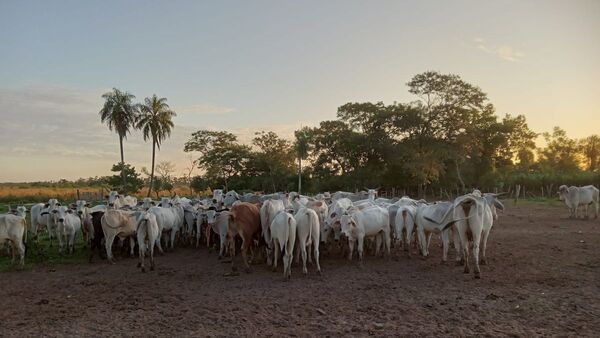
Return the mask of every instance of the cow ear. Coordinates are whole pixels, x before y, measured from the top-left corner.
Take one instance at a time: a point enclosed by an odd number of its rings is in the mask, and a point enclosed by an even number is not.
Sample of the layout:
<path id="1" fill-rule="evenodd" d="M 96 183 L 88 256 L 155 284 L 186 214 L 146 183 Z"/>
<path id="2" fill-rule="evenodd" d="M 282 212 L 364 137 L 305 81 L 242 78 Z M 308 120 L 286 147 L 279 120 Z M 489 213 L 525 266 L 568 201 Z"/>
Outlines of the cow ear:
<path id="1" fill-rule="evenodd" d="M 173 203 L 169 202 L 169 204 L 172 208 L 173 204 Z"/>
<path id="2" fill-rule="evenodd" d="M 156 205 L 154 201 L 152 201 L 149 203 L 153 205 L 153 206 Z"/>
<path id="3" fill-rule="evenodd" d="M 73 212 L 73 210 L 71 209 L 67 209 L 67 213 L 72 214 Z"/>
<path id="4" fill-rule="evenodd" d="M 57 206 L 61 206 L 61 204 L 59 203 L 54 204 Z"/>
<path id="5" fill-rule="evenodd" d="M 86 207 L 91 207 L 91 204 L 90 203 L 86 203 L 85 206 Z"/>
<path id="6" fill-rule="evenodd" d="M 49 203 L 45 203 L 47 204 L 44 204 L 44 208 L 45 208 L 49 207 Z"/>
<path id="7" fill-rule="evenodd" d="M 335 212 L 331 214 L 331 218 L 335 218 L 337 216 Z"/>
<path id="8" fill-rule="evenodd" d="M 351 220 L 351 225 L 352 227 L 356 227 L 357 226 L 354 220 Z"/>

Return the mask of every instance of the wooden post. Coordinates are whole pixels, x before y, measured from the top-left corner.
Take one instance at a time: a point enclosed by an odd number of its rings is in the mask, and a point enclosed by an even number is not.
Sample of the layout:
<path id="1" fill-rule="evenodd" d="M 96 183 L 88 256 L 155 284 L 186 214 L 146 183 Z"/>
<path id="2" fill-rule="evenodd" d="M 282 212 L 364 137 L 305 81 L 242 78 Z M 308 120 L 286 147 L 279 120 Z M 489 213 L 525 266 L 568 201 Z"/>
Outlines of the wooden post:
<path id="1" fill-rule="evenodd" d="M 515 192 L 514 203 L 516 205 L 518 201 L 520 193 L 521 187 L 518 183 L 515 188 Z"/>
<path id="2" fill-rule="evenodd" d="M 78 188 L 76 191 L 77 196 L 77 200 L 80 200 L 80 192 Z"/>

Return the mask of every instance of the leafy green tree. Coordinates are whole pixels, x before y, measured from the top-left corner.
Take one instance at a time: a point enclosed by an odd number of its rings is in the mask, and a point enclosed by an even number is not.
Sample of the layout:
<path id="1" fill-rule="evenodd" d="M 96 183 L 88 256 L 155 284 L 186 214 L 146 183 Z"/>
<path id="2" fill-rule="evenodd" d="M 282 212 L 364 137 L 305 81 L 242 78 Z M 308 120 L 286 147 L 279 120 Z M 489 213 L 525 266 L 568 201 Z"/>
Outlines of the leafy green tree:
<path id="1" fill-rule="evenodd" d="M 170 109 L 166 98 L 158 98 L 155 94 L 150 98 L 145 98 L 145 102 L 140 107 L 141 112 L 135 126 L 142 131 L 142 134 L 145 141 L 152 139 L 152 161 L 149 188 L 147 194 L 148 198 L 150 196 L 153 186 L 155 163 L 155 152 L 156 148 L 160 149 L 162 141 L 169 137 L 174 127 L 174 124 L 172 120 L 176 115 L 176 113 Z"/>
<path id="2" fill-rule="evenodd" d="M 206 172 L 205 177 L 214 184 L 223 183 L 225 189 L 228 189 L 228 183 L 231 178 L 235 176 L 239 176 L 245 170 L 251 154 L 251 147 L 239 144 L 236 136 L 229 132 L 221 131 L 200 130 L 193 133 L 191 139 L 186 142 L 184 149 L 185 153 L 195 151 L 201 153 L 197 161 L 198 168 Z"/>
<path id="3" fill-rule="evenodd" d="M 586 164 L 589 171 L 594 171 L 599 168 L 600 164 L 600 135 L 592 135 L 579 141 L 580 148 L 583 155 L 585 159 Z"/>
<path id="4" fill-rule="evenodd" d="M 555 126 L 552 133 L 545 132 L 543 135 L 547 145 L 539 150 L 540 162 L 541 165 L 559 172 L 573 172 L 579 170 L 580 166 L 580 162 L 578 156 L 578 148 L 577 141 L 568 137 L 565 131 L 558 127 Z"/>
<path id="5" fill-rule="evenodd" d="M 144 180 L 140 178 L 140 174 L 135 171 L 135 167 L 128 164 L 118 163 L 111 168 L 112 173 L 113 172 L 121 173 L 121 175 L 115 175 L 107 177 L 106 182 L 113 190 L 117 190 L 121 193 L 126 194 L 130 194 L 138 192 L 144 184 Z M 125 178 L 125 182 L 123 185 L 122 178 L 123 173 Z"/>
<path id="6" fill-rule="evenodd" d="M 106 123 L 111 131 L 115 131 L 119 137 L 121 163 L 124 164 L 123 140 L 126 139 L 127 135 L 134 126 L 138 115 L 138 105 L 133 102 L 135 96 L 128 92 L 113 88 L 113 91 L 103 94 L 102 97 L 105 101 L 104 104 L 99 113 L 102 123 Z M 126 174 L 123 172 L 121 173 L 123 186 L 125 185 L 126 178 Z"/>

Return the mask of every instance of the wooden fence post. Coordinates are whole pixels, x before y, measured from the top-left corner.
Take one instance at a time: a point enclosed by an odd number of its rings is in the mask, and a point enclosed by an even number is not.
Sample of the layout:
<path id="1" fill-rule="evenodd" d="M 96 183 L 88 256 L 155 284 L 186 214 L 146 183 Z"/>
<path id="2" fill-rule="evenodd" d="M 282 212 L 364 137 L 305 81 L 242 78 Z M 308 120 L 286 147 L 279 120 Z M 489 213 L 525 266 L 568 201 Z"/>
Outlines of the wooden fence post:
<path id="1" fill-rule="evenodd" d="M 514 203 L 516 205 L 518 201 L 520 193 L 521 187 L 518 183 L 515 188 L 515 192 Z"/>

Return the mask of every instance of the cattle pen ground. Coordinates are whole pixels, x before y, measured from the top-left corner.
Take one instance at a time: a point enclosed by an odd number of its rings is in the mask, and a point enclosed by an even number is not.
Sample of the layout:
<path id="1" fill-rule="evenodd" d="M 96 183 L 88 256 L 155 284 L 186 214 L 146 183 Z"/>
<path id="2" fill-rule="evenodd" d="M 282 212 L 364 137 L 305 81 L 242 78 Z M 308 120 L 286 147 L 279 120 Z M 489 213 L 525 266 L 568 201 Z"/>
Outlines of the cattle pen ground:
<path id="1" fill-rule="evenodd" d="M 216 255 L 204 249 L 181 248 L 157 258 L 157 270 L 143 275 L 136 267 L 137 259 L 121 259 L 113 266 L 97 259 L 94 264 L 36 265 L 25 270 L 1 273 L 0 335 L 13 336 L 234 336 L 342 336 L 471 336 L 475 335 L 550 336 L 597 336 L 600 329 L 600 220 L 569 220 L 566 207 L 526 201 L 516 206 L 507 201 L 507 210 L 493 227 L 488 244 L 488 265 L 482 267 L 482 279 L 477 280 L 454 265 L 452 249 L 449 263 L 442 265 L 438 238 L 432 242 L 431 255 L 427 260 L 416 256 L 410 259 L 402 253 L 390 260 L 367 256 L 363 270 L 341 258 L 322 256 L 323 276 L 318 276 L 310 266 L 309 275 L 304 277 L 296 264 L 292 268 L 292 279 L 284 283 L 281 269 L 275 274 L 264 265 L 254 265 L 251 273 L 228 277 L 229 265 L 218 261 Z"/>

